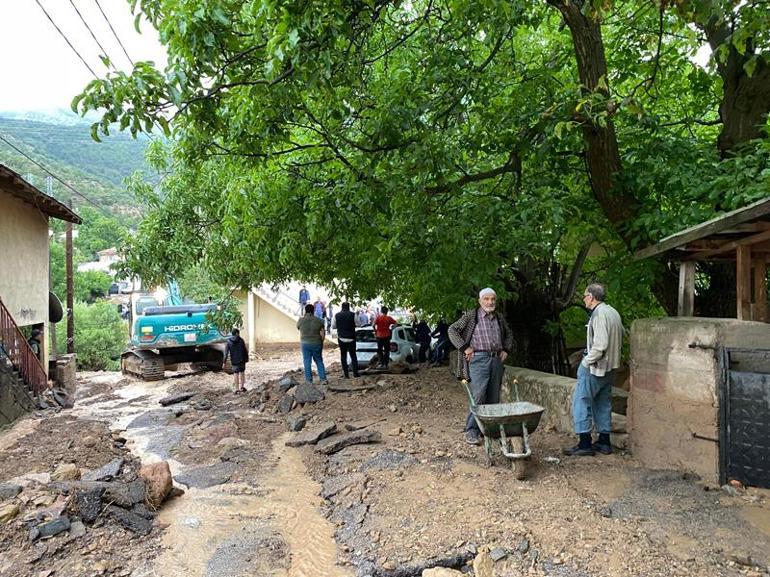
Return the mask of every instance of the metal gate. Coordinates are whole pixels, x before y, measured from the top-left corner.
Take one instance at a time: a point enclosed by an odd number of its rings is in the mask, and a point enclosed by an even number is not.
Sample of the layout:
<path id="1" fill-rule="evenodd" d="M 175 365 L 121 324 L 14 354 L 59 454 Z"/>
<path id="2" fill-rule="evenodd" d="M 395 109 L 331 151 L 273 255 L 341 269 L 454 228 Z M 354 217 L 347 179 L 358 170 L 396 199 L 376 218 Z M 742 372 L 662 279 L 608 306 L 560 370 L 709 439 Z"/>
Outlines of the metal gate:
<path id="1" fill-rule="evenodd" d="M 723 380 L 720 391 L 720 480 L 723 484 L 729 479 L 736 479 L 747 485 L 770 488 L 770 350 L 752 349 L 723 349 L 721 356 Z"/>

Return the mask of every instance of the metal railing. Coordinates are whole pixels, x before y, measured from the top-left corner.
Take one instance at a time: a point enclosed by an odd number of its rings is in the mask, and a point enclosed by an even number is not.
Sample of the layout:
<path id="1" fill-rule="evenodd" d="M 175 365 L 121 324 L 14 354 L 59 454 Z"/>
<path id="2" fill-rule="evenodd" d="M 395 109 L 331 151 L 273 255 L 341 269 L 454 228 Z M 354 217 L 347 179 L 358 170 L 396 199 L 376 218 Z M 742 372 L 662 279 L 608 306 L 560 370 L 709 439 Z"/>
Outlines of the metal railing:
<path id="1" fill-rule="evenodd" d="M 280 310 L 286 314 L 295 318 L 301 317 L 301 308 L 299 302 L 285 292 L 279 289 L 275 290 L 269 284 L 265 283 L 263 285 L 256 287 L 256 291 L 260 296 L 274 304 Z"/>
<path id="2" fill-rule="evenodd" d="M 23 335 L 10 313 L 0 298 L 0 346 L 3 350 L 4 355 L 9 359 L 12 365 L 19 373 L 22 379 L 32 390 L 34 394 L 38 394 L 47 388 L 47 376 L 43 366 Z"/>

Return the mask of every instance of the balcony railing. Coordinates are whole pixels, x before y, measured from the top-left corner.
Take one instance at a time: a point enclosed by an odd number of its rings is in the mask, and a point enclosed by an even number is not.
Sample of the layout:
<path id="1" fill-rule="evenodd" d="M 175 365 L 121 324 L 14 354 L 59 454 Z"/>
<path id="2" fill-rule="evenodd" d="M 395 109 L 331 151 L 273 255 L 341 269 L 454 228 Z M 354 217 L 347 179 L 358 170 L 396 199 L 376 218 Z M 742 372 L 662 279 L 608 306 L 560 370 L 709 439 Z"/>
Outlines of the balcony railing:
<path id="1" fill-rule="evenodd" d="M 4 304 L 0 298 L 0 349 L 0 355 L 7 357 L 12 365 L 19 373 L 22 379 L 32 390 L 34 394 L 38 394 L 47 388 L 47 376 L 43 366 L 35 354 Z"/>

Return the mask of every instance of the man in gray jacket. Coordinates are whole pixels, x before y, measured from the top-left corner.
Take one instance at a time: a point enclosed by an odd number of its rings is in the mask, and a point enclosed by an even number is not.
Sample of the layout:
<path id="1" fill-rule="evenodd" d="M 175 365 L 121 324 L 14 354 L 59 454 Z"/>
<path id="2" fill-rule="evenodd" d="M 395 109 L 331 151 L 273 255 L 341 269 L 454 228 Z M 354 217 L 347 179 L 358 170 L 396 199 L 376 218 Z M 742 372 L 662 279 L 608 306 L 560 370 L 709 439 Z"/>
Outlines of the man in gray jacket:
<path id="1" fill-rule="evenodd" d="M 504 369 L 503 364 L 513 344 L 512 334 L 502 314 L 496 310 L 496 292 L 490 288 L 486 288 L 479 292 L 479 306 L 467 312 L 457 321 L 448 328 L 449 339 L 458 350 L 458 378 L 470 379 L 470 390 L 476 404 L 491 404 L 499 402 L 501 385 Z M 466 420 L 465 431 L 465 439 L 467 443 L 477 445 L 481 443 L 481 433 L 473 415 L 469 413 Z"/>
<path id="2" fill-rule="evenodd" d="M 619 313 L 604 301 L 606 293 L 604 286 L 600 284 L 590 284 L 586 289 L 583 296 L 585 306 L 592 312 L 587 327 L 587 351 L 578 369 L 576 389 L 573 394 L 572 406 L 574 429 L 580 438 L 577 445 L 563 450 L 564 455 L 591 456 L 597 451 L 607 455 L 613 452 L 610 441 L 611 421 L 611 397 L 616 369 L 620 367 L 622 342 L 624 330 Z M 599 435 L 597 441 L 592 443 L 591 431 L 595 427 Z"/>

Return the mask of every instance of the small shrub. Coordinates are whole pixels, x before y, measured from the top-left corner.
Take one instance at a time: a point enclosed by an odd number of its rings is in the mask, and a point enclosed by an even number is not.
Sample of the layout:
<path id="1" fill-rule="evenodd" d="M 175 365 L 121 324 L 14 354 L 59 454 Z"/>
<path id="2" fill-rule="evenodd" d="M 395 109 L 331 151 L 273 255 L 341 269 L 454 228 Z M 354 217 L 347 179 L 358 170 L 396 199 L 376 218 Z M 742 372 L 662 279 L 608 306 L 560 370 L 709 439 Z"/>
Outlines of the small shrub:
<path id="1" fill-rule="evenodd" d="M 75 351 L 77 355 L 78 368 L 82 370 L 120 370 L 119 358 L 126 345 L 128 337 L 126 323 L 120 317 L 115 305 L 105 302 L 97 302 L 91 305 L 81 302 L 77 302 L 74 307 L 75 329 Z"/>

